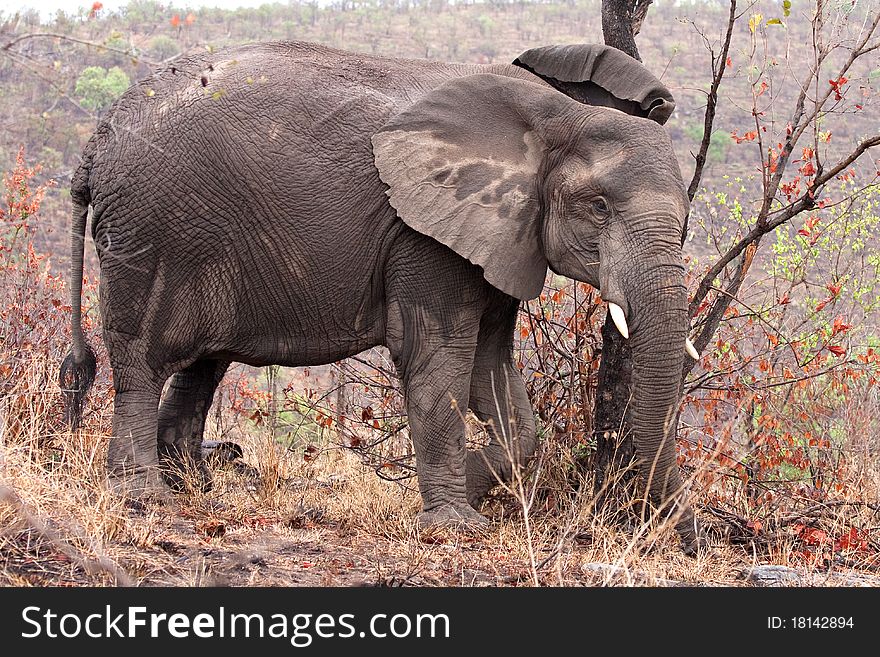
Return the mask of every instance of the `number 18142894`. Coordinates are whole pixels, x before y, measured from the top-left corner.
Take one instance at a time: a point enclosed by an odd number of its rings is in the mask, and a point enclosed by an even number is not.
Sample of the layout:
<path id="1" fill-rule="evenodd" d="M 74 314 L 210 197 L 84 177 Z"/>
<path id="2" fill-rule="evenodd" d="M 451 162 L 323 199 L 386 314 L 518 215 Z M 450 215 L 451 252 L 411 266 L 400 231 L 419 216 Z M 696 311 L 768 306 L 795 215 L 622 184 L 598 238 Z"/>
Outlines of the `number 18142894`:
<path id="1" fill-rule="evenodd" d="M 794 616 L 785 618 L 776 616 L 771 616 L 767 618 L 768 629 L 852 629 L 854 625 L 853 617 L 835 616 Z"/>

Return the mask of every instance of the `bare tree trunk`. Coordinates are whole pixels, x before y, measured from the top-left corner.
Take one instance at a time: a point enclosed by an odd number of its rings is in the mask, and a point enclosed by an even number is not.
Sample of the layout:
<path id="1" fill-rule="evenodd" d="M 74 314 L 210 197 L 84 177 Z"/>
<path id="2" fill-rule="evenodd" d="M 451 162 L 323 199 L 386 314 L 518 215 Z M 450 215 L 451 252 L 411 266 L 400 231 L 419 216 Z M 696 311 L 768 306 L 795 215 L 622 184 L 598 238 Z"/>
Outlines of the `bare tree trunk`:
<path id="1" fill-rule="evenodd" d="M 639 61 L 641 59 L 635 39 L 647 14 L 648 9 L 653 0 L 602 0 L 602 24 L 605 43 L 622 51 Z"/>
<path id="2" fill-rule="evenodd" d="M 624 495 L 634 492 L 634 469 L 630 467 L 635 455 L 629 413 L 632 368 L 631 351 L 627 342 L 616 328 L 609 314 L 602 331 L 603 342 L 594 415 L 594 434 L 597 446 L 595 461 L 595 489 L 597 496 L 597 506 L 601 506 L 609 493 L 620 493 Z M 603 0 L 602 7 L 603 34 L 606 45 L 613 46 L 641 62 L 635 38 L 640 29 L 652 0 Z"/>
<path id="3" fill-rule="evenodd" d="M 629 410 L 632 371 L 631 348 L 608 317 L 602 331 L 603 343 L 593 421 L 594 430 L 597 446 L 594 484 L 598 507 L 602 507 L 607 495 L 625 490 L 624 483 L 633 479 L 634 470 L 629 466 L 634 462 L 635 455 L 631 432 L 631 420 Z"/>

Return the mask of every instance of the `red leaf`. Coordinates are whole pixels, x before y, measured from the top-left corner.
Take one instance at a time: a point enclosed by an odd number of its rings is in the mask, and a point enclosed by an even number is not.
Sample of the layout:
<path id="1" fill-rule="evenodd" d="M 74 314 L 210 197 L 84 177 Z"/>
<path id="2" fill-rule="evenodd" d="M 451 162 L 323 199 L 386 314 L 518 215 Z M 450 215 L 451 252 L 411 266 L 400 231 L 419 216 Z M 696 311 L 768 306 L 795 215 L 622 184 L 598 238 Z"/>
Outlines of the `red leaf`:
<path id="1" fill-rule="evenodd" d="M 829 539 L 825 531 L 816 528 L 797 525 L 801 528 L 799 532 L 800 537 L 807 545 L 820 545 L 826 543 Z"/>
<path id="2" fill-rule="evenodd" d="M 852 328 L 852 325 L 847 324 L 842 316 L 837 316 L 834 320 L 832 328 L 832 335 L 836 335 L 839 333 L 843 333 L 847 331 Z"/>
<path id="3" fill-rule="evenodd" d="M 758 133 L 756 130 L 747 132 L 741 137 L 737 134 L 737 130 L 731 133 L 731 137 L 735 140 L 737 144 L 741 143 L 744 141 L 753 141 L 757 137 Z"/>
<path id="4" fill-rule="evenodd" d="M 170 20 L 171 26 L 177 28 L 180 24 L 181 20 L 179 15 L 175 13 Z"/>
<path id="5" fill-rule="evenodd" d="M 836 100 L 841 100 L 843 97 L 841 93 L 842 87 L 848 82 L 848 78 L 842 75 L 839 79 L 835 80 L 829 80 L 829 83 L 834 91 Z"/>
<path id="6" fill-rule="evenodd" d="M 303 458 L 307 462 L 313 461 L 317 458 L 319 451 L 318 447 L 314 445 L 308 445 L 304 450 Z"/>
<path id="7" fill-rule="evenodd" d="M 846 355 L 846 349 L 838 345 L 830 345 L 826 348 L 835 355 L 840 357 Z"/>
<path id="8" fill-rule="evenodd" d="M 726 60 L 726 67 L 730 68 L 731 66 L 732 68 L 732 61 L 731 57 L 728 56 Z"/>
<path id="9" fill-rule="evenodd" d="M 854 527 L 851 527 L 849 531 L 838 538 L 835 542 L 835 550 L 847 550 L 851 549 L 860 550 L 866 550 L 868 545 L 867 540 L 861 537 L 858 530 Z"/>

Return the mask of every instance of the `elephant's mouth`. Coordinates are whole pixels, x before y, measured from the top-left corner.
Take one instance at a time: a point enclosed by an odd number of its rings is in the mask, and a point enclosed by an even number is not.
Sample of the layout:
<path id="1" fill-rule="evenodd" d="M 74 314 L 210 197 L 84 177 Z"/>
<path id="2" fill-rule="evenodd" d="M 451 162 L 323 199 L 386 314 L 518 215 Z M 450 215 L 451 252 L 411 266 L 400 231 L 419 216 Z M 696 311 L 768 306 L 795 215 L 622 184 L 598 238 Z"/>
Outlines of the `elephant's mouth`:
<path id="1" fill-rule="evenodd" d="M 604 293 L 600 289 L 600 295 L 608 304 L 608 312 L 614 324 L 618 331 L 625 339 L 629 339 L 630 335 L 630 329 L 627 320 L 627 313 L 624 309 L 626 302 L 622 298 L 618 297 L 624 303 L 618 303 L 616 299 L 606 297 Z M 699 360 L 700 355 L 690 338 L 686 336 L 684 340 L 684 349 L 687 354 L 695 360 Z"/>

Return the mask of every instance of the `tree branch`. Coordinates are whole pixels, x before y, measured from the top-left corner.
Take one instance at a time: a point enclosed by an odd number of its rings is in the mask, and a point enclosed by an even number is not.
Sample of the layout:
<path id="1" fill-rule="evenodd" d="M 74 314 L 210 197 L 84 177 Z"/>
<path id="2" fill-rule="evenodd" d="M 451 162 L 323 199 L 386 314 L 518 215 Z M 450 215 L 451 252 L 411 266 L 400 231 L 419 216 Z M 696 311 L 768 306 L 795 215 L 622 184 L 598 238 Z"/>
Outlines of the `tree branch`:
<path id="1" fill-rule="evenodd" d="M 737 0 L 730 0 L 730 8 L 728 24 L 723 45 L 719 58 L 715 58 L 714 53 L 710 51 L 712 62 L 713 80 L 707 98 L 707 104 L 704 121 L 704 129 L 699 151 L 695 158 L 695 167 L 692 179 L 688 188 L 688 197 L 692 201 L 700 184 L 710 144 L 717 105 L 718 92 L 725 70 L 736 17 L 735 13 Z"/>
<path id="2" fill-rule="evenodd" d="M 654 0 L 633 0 L 634 4 L 632 12 L 632 31 L 634 36 L 636 36 L 640 33 L 641 27 L 647 15 L 648 10 L 653 1 Z"/>
<path id="3" fill-rule="evenodd" d="M 13 39 L 1 47 L 0 50 L 9 51 L 13 46 L 26 40 L 37 38 L 53 38 L 74 43 L 121 54 L 140 60 L 144 61 L 151 65 L 156 65 L 154 61 L 147 59 L 136 53 L 131 49 L 125 50 L 95 42 L 81 39 L 57 33 L 30 33 L 21 35 Z"/>
<path id="4" fill-rule="evenodd" d="M 802 84 L 791 119 L 787 137 L 776 163 L 776 169 L 765 190 L 764 198 L 753 229 L 717 261 L 702 279 L 689 306 L 689 313 L 692 318 L 705 299 L 715 280 L 729 263 L 741 255 L 744 250 L 764 235 L 802 212 L 815 206 L 814 197 L 826 183 L 855 161 L 868 149 L 880 143 L 880 136 L 873 136 L 861 142 L 854 151 L 840 161 L 828 171 L 819 171 L 805 194 L 787 207 L 771 213 L 772 204 L 775 199 L 795 146 L 807 127 L 813 124 L 832 93 L 831 85 L 816 102 L 814 109 L 805 117 L 805 105 L 809 87 L 819 79 L 821 66 L 827 54 L 815 41 L 817 52 L 816 64 Z M 880 23 L 880 12 L 878 12 L 863 36 L 853 49 L 847 61 L 840 69 L 838 78 L 849 71 L 856 59 L 873 50 L 875 45 L 867 46 L 868 42 Z M 769 221 L 769 216 L 782 212 L 773 221 Z M 762 156 L 762 167 L 766 170 L 767 165 Z"/>

